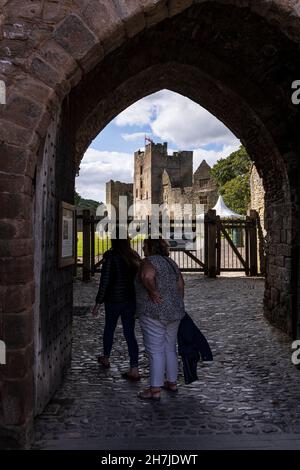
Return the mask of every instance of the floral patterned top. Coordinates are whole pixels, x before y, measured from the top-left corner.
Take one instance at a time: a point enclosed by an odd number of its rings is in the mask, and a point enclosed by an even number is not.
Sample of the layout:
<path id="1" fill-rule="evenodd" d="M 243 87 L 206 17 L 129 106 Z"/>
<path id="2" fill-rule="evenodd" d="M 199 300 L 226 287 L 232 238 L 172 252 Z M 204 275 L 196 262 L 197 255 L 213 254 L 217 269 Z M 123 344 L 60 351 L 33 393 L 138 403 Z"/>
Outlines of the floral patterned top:
<path id="1" fill-rule="evenodd" d="M 156 288 L 163 300 L 161 304 L 154 303 L 150 298 L 147 290 L 142 283 L 139 274 L 135 277 L 136 303 L 136 312 L 137 316 L 144 315 L 165 322 L 171 322 L 177 320 L 181 320 L 185 314 L 184 302 L 178 286 L 178 282 L 180 275 L 179 269 L 176 263 L 168 257 L 157 255 L 153 255 L 146 258 L 151 262 L 155 270 L 155 274 Z"/>

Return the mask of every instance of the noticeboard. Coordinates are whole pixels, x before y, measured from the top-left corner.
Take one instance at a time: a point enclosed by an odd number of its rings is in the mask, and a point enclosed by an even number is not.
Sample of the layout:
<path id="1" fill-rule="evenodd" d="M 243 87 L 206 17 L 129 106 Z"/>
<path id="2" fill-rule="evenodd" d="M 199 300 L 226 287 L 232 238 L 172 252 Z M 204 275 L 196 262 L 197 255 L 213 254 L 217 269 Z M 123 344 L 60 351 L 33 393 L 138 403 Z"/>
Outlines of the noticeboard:
<path id="1" fill-rule="evenodd" d="M 75 264 L 75 207 L 72 205 L 65 202 L 61 201 L 60 205 L 59 214 L 59 261 L 58 263 L 60 268 Z"/>

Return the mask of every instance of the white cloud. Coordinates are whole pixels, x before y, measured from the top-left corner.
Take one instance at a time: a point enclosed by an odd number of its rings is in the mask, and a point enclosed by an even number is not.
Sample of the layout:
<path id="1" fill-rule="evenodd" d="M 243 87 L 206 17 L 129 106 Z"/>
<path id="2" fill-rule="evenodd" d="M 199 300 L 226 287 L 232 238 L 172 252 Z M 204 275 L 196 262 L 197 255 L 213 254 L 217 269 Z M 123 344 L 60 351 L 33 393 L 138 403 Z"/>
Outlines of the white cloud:
<path id="1" fill-rule="evenodd" d="M 211 167 L 218 159 L 227 157 L 231 153 L 239 148 L 240 142 L 221 122 L 206 110 L 187 98 L 168 90 L 163 90 L 157 93 L 148 96 L 132 105 L 115 118 L 114 122 L 118 127 L 135 126 L 142 128 L 146 126 L 152 130 L 152 137 L 155 142 L 155 136 L 164 141 L 171 142 L 168 151 L 171 155 L 174 148 L 194 150 L 194 171 L 204 158 Z M 76 190 L 84 197 L 105 202 L 105 183 L 111 179 L 127 182 L 132 182 L 134 165 L 133 154 L 124 152 L 100 151 L 89 148 L 85 154 L 81 164 L 80 174 L 76 181 Z M 138 132 L 128 133 L 128 127 L 121 137 L 126 142 L 133 142 L 144 138 L 145 132 Z M 207 150 L 206 147 L 216 144 L 222 151 Z"/>
<path id="2" fill-rule="evenodd" d="M 105 202 L 105 183 L 112 179 L 130 183 L 133 179 L 134 162 L 132 154 L 116 152 L 100 151 L 90 148 L 86 152 L 81 162 L 79 175 L 76 179 L 75 185 L 77 191 L 82 197 L 99 201 Z"/>
<path id="3" fill-rule="evenodd" d="M 239 149 L 240 145 L 241 145 L 240 141 L 236 138 L 236 142 L 231 145 L 225 145 L 221 151 L 209 150 L 198 148 L 194 150 L 194 157 L 193 161 L 194 167 L 195 172 L 202 160 L 206 160 L 207 163 L 212 167 L 219 159 L 228 157 L 231 153 Z"/>
<path id="4" fill-rule="evenodd" d="M 122 138 L 126 141 L 133 141 L 140 140 L 145 138 L 145 133 L 143 132 L 139 132 L 130 134 L 126 133 L 122 134 Z"/>
<path id="5" fill-rule="evenodd" d="M 129 107 L 115 118 L 115 123 L 119 126 L 133 126 L 135 125 L 141 127 L 150 123 L 154 115 L 155 111 L 155 105 L 151 97 L 155 95 L 151 95 L 138 101 Z"/>
<path id="6" fill-rule="evenodd" d="M 115 120 L 115 124 L 119 126 L 131 126 L 135 125 L 141 127 L 148 125 L 152 130 L 153 134 L 164 141 L 171 141 L 181 149 L 190 149 L 205 146 L 211 144 L 234 145 L 237 139 L 225 125 L 205 109 L 189 99 L 183 96 L 168 90 L 163 90 L 140 100 L 121 113 Z"/>

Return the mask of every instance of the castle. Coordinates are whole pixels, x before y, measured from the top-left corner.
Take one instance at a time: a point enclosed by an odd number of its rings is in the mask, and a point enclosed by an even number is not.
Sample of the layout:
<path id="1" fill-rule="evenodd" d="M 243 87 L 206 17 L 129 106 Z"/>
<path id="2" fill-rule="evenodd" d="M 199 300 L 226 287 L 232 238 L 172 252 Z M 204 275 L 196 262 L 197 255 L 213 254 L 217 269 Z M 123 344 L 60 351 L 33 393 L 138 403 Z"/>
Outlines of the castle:
<path id="1" fill-rule="evenodd" d="M 182 217 L 183 205 L 191 205 L 189 214 L 195 216 L 196 204 L 202 204 L 205 212 L 216 204 L 218 198 L 217 187 L 210 175 L 210 167 L 204 159 L 193 175 L 193 151 L 182 151 L 174 152 L 173 155 L 168 155 L 167 143 L 157 144 L 151 142 L 145 146 L 145 151 L 137 151 L 134 155 L 134 185 L 113 181 L 106 183 L 106 203 L 112 204 L 118 209 L 118 200 L 120 195 L 129 195 L 128 206 L 133 202 L 134 208 L 134 217 L 141 219 L 152 215 L 152 204 L 165 204 L 171 217 Z"/>

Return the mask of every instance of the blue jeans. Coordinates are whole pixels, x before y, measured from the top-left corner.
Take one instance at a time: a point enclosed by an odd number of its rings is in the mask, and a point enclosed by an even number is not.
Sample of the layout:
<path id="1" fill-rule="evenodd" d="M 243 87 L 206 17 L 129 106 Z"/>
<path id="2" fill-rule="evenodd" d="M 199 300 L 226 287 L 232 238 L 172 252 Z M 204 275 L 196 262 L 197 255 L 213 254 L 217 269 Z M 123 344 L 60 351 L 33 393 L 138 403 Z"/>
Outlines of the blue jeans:
<path id="1" fill-rule="evenodd" d="M 122 323 L 124 336 L 127 343 L 130 360 L 130 368 L 138 367 L 138 346 L 134 331 L 135 327 L 135 302 L 128 301 L 123 303 L 105 303 L 105 324 L 103 338 L 103 348 L 104 356 L 109 357 L 112 349 L 114 334 L 120 315 Z"/>

